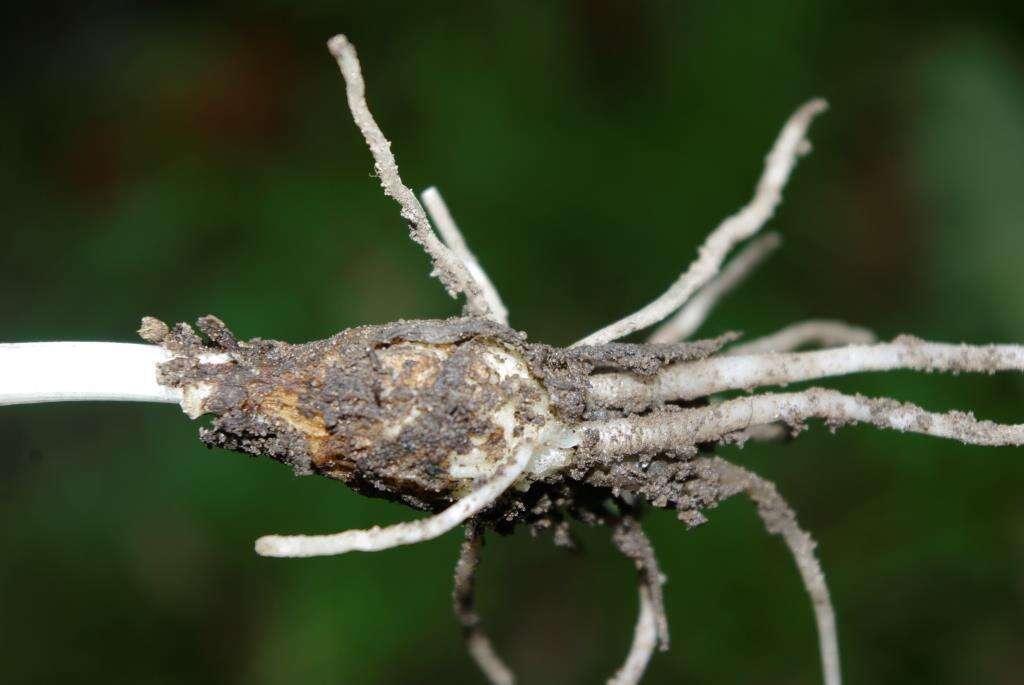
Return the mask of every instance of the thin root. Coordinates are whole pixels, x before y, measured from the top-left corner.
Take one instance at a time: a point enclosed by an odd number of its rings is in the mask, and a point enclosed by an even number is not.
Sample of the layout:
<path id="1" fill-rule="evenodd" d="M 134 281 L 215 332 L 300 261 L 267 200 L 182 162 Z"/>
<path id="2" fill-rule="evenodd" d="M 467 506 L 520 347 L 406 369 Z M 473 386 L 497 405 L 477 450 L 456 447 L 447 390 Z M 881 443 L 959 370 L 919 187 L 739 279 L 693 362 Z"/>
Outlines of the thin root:
<path id="1" fill-rule="evenodd" d="M 671 365 L 652 377 L 641 378 L 631 374 L 615 373 L 595 375 L 590 379 L 592 401 L 604 406 L 645 406 L 660 402 L 694 399 L 732 390 L 745 390 L 766 386 L 778 386 L 856 373 L 899 370 L 955 373 L 992 373 L 1006 371 L 1024 371 L 1024 345 L 996 345 L 974 346 L 963 344 L 930 343 L 908 336 L 900 336 L 891 342 L 872 345 L 858 345 L 802 352 L 752 354 L 721 356 Z"/>
<path id="2" fill-rule="evenodd" d="M 641 680 L 652 655 L 658 643 L 657 609 L 649 587 L 641 582 L 639 586 L 639 614 L 634 631 L 634 638 L 626 660 L 622 667 L 608 680 L 608 685 L 637 685 Z"/>
<path id="3" fill-rule="evenodd" d="M 823 320 L 811 320 L 793 324 L 774 333 L 745 343 L 739 343 L 727 349 L 723 354 L 734 355 L 787 352 L 811 345 L 821 348 L 826 348 L 850 345 L 866 345 L 875 342 L 876 336 L 868 329 L 851 325 L 841 321 Z"/>
<path id="4" fill-rule="evenodd" d="M 447 246 L 464 264 L 478 286 L 488 306 L 490 318 L 504 325 L 508 325 L 508 312 L 497 290 L 475 256 L 469 248 L 439 191 L 433 186 L 421 192 L 421 200 L 442 239 Z"/>
<path id="5" fill-rule="evenodd" d="M 453 529 L 494 502 L 519 478 L 529 465 L 535 450 L 533 443 L 526 443 L 517 448 L 510 460 L 500 466 L 493 476 L 466 496 L 437 515 L 425 519 L 397 524 L 384 528 L 378 526 L 365 530 L 350 530 L 335 534 L 311 536 L 300 535 L 288 536 L 270 535 L 259 538 L 255 545 L 256 552 L 262 556 L 283 557 L 305 557 L 343 554 L 352 551 L 379 551 L 398 546 L 431 540 Z"/>
<path id="6" fill-rule="evenodd" d="M 607 457 L 647 454 L 718 441 L 752 426 L 782 422 L 796 427 L 813 418 L 826 420 L 832 428 L 859 423 L 865 423 L 881 428 L 945 438 L 968 444 L 993 446 L 1024 445 L 1024 424 L 999 424 L 975 419 L 972 414 L 958 411 L 943 413 L 929 412 L 915 405 L 886 398 L 869 398 L 859 395 L 847 395 L 830 389 L 812 388 L 802 392 L 790 393 L 768 393 L 729 400 L 713 406 L 683 409 L 674 412 L 583 422 L 578 429 L 580 437 L 593 453 Z"/>
<path id="7" fill-rule="evenodd" d="M 609 685 L 633 685 L 639 683 L 656 648 L 666 652 L 669 646 L 669 637 L 667 615 L 665 611 L 662 588 L 665 578 L 661 572 L 651 543 L 636 520 L 630 516 L 625 516 L 613 531 L 613 541 L 620 552 L 633 561 L 638 573 L 639 613 L 630 650 L 623 665 L 608 682 Z"/>
<path id="8" fill-rule="evenodd" d="M 824 100 L 816 99 L 801 106 L 787 121 L 767 157 L 764 170 L 750 202 L 738 212 L 726 219 L 712 232 L 699 249 L 698 257 L 665 293 L 638 311 L 578 341 L 575 345 L 595 345 L 613 341 L 659 322 L 685 303 L 693 293 L 710 281 L 718 272 L 726 256 L 734 246 L 755 234 L 772 216 L 781 201 L 781 193 L 799 156 L 808 152 L 810 148 L 805 136 L 812 119 L 828 107 Z"/>
<path id="9" fill-rule="evenodd" d="M 480 553 L 483 543 L 483 533 L 478 525 L 471 521 L 466 524 L 466 538 L 462 545 L 454 576 L 453 605 L 455 614 L 463 627 L 467 650 L 491 685 L 513 685 L 515 681 L 514 674 L 495 651 L 490 640 L 482 627 L 480 618 L 475 608 L 475 596 L 476 574 L 480 559 Z"/>
<path id="10" fill-rule="evenodd" d="M 613 541 L 620 552 L 634 562 L 641 584 L 647 587 L 656 609 L 658 642 L 661 651 L 667 651 L 669 644 L 669 635 L 667 617 L 664 607 L 662 587 L 665 582 L 665 578 L 661 571 L 652 545 L 637 520 L 629 515 L 622 519 L 613 532 Z"/>
<path id="11" fill-rule="evenodd" d="M 698 460 L 713 469 L 720 477 L 719 485 L 722 490 L 722 500 L 744 491 L 757 507 L 757 511 L 769 533 L 781 536 L 792 554 L 812 603 L 819 637 L 819 647 L 825 685 L 841 685 L 840 661 L 834 609 L 821 566 L 814 553 L 816 543 L 810 535 L 799 526 L 794 512 L 779 494 L 775 485 L 751 472 L 717 457 Z"/>
<path id="12" fill-rule="evenodd" d="M 649 338 L 649 343 L 676 343 L 690 338 L 703 324 L 719 301 L 738 286 L 782 244 L 779 234 L 773 232 L 754 239 L 726 265 L 722 271 L 702 288 L 670 319 L 661 325 Z"/>
<path id="13" fill-rule="evenodd" d="M 433 275 L 437 276 L 453 299 L 460 293 L 465 293 L 468 312 L 481 316 L 493 316 L 484 295 L 464 264 L 435 234 L 423 208 L 413 192 L 403 183 L 389 142 L 385 137 L 369 109 L 365 97 L 365 86 L 356 50 L 344 35 L 339 34 L 328 41 L 328 47 L 337 62 L 346 85 L 347 100 L 355 123 L 363 135 L 375 161 L 375 171 L 386 194 L 400 204 L 402 217 L 409 225 L 411 238 L 421 245 L 432 259 Z"/>

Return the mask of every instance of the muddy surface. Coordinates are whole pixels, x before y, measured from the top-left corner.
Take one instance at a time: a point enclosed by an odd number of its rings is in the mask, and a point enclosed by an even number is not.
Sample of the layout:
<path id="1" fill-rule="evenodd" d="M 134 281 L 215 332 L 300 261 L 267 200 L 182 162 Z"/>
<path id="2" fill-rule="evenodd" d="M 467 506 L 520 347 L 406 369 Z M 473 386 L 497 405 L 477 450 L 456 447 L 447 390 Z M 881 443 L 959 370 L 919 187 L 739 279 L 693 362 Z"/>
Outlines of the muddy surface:
<path id="1" fill-rule="evenodd" d="M 139 335 L 176 355 L 161 367 L 161 383 L 200 394 L 202 412 L 214 415 L 210 425 L 200 430 L 200 439 L 208 446 L 270 457 L 292 466 L 297 474 L 320 474 L 343 481 L 362 494 L 395 500 L 420 509 L 437 511 L 453 503 L 468 483 L 451 475 L 452 458 L 473 454 L 497 464 L 508 455 L 508 436 L 497 418 L 501 408 L 513 407 L 516 431 L 554 419 L 569 426 L 588 416 L 588 375 L 605 370 L 625 370 L 642 375 L 653 374 L 668 364 L 710 356 L 736 337 L 731 334 L 711 340 L 673 345 L 614 344 L 564 349 L 528 342 L 524 334 L 484 319 L 469 317 L 432 321 L 408 321 L 349 329 L 324 340 L 299 345 L 257 338 L 240 342 L 221 320 L 209 315 L 197 321 L 198 333 L 185 323 L 169 326 L 153 318 L 145 319 Z M 690 485 L 699 476 L 686 453 L 606 462 L 582 454 L 571 468 L 508 493 L 498 504 L 480 516 L 493 527 L 506 531 L 519 522 L 529 523 L 535 532 L 551 529 L 569 545 L 564 524 L 567 517 L 602 524 L 611 498 L 620 510 L 631 510 L 642 501 L 680 510 L 689 524 L 699 523 L 694 512 L 707 502 Z M 531 378 L 501 377 L 492 360 L 495 351 L 521 361 Z M 542 394 L 551 399 L 550 413 L 538 410 Z M 211 353 L 230 356 L 228 363 L 209 363 Z"/>

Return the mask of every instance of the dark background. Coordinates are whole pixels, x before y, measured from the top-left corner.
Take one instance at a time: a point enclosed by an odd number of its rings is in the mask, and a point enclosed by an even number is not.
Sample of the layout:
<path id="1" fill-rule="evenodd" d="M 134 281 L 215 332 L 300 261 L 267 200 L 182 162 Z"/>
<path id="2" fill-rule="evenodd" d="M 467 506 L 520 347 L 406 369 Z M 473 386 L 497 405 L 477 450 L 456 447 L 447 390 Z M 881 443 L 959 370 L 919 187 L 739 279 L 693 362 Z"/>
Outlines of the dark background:
<path id="1" fill-rule="evenodd" d="M 415 190 L 436 183 L 512 311 L 512 323 L 538 340 L 564 345 L 657 296 L 691 258 L 708 230 L 747 200 L 769 145 L 789 112 L 812 95 L 827 96 L 833 108 L 812 129 L 815 152 L 800 165 L 773 226 L 786 238 L 783 250 L 713 315 L 704 333 L 739 329 L 754 337 L 806 317 L 834 317 L 873 327 L 884 339 L 908 331 L 933 340 L 1024 341 L 1021 264 L 1024 247 L 1024 11 L 1020 2 L 614 2 L 354 3 L 338 2 L 29 4 L 5 16 L 0 144 L 0 338 L 6 341 L 65 339 L 130 341 L 144 313 L 176 321 L 216 312 L 239 334 L 303 342 L 357 324 L 457 313 L 373 177 L 368 153 L 347 113 L 340 77 L 323 44 L 333 33 L 345 31 L 361 51 L 371 105 Z M 192 425 L 171 405 L 82 404 L 2 408 L 0 647 L 4 682 L 380 683 L 479 682 L 450 611 L 450 577 L 460 535 L 384 553 L 309 560 L 267 560 L 253 555 L 252 540 L 270 532 L 325 532 L 411 518 L 413 512 L 356 496 L 335 481 L 294 477 L 277 463 L 201 448 Z M 1024 675 L 1024 454 L 853 427 L 833 435 L 819 424 L 791 444 L 728 449 L 728 455 L 775 480 L 818 540 L 837 608 L 845 674 L 850 683 L 1019 683 Z M 711 524 L 687 534 L 671 513 L 654 512 L 647 522 L 667 575 L 674 648 L 651 663 L 649 683 L 811 683 L 819 680 L 812 612 L 782 541 L 764 534 L 750 505 L 738 499 L 710 513 Z M 481 577 L 481 609 L 499 647 L 527 683 L 599 683 L 618 666 L 627 649 L 636 611 L 632 568 L 610 550 L 606 531 L 584 530 L 585 554 L 572 557 L 526 535 L 490 540 Z M 1023 389 L 1019 376 L 945 378 L 900 373 L 841 379 L 832 386 L 920 402 L 930 409 L 970 408 L 983 418 L 1020 421 Z"/>

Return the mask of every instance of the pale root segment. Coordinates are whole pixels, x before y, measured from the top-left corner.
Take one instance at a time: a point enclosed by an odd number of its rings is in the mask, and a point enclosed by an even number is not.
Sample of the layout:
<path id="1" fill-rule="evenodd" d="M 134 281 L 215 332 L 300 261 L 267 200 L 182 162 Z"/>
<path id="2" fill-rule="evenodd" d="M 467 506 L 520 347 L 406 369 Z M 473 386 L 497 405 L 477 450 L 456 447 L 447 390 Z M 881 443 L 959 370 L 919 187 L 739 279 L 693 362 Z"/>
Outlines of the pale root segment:
<path id="1" fill-rule="evenodd" d="M 788 352 L 807 346 L 826 348 L 850 345 L 866 345 L 875 342 L 877 338 L 871 330 L 835 320 L 810 320 L 793 324 L 771 334 L 743 343 L 736 344 L 723 351 L 722 355 L 734 355 Z"/>
<path id="2" fill-rule="evenodd" d="M 494 285 L 467 244 L 439 191 L 433 186 L 421 192 L 421 200 L 443 241 L 452 252 L 459 257 L 478 286 L 490 312 L 490 318 L 504 325 L 508 325 L 508 311 Z"/>
<path id="3" fill-rule="evenodd" d="M 391 145 L 382 132 L 369 109 L 365 97 L 365 85 L 356 50 L 344 35 L 337 35 L 328 41 L 328 47 L 337 62 L 345 82 L 347 99 L 353 119 L 366 141 L 375 163 L 374 168 L 386 195 L 397 201 L 401 208 L 400 214 L 410 227 L 410 235 L 429 255 L 433 264 L 433 275 L 437 276 L 453 299 L 460 293 L 465 294 L 469 313 L 481 316 L 491 315 L 488 305 L 479 287 L 463 263 L 454 252 L 443 244 L 434 232 L 423 208 L 416 196 L 402 181 L 395 158 L 391 151 Z"/>
<path id="4" fill-rule="evenodd" d="M 621 553 L 633 561 L 638 573 L 639 612 L 630 649 L 623 665 L 608 681 L 609 685 L 635 685 L 640 682 L 656 647 L 660 647 L 661 651 L 667 651 L 669 644 L 669 636 L 667 616 L 665 609 L 662 588 L 666 578 L 661 572 L 652 545 L 635 518 L 627 515 L 617 525 L 613 534 L 613 541 Z"/>
<path id="5" fill-rule="evenodd" d="M 723 500 L 744 491 L 755 505 L 767 531 L 772 534 L 781 536 L 792 554 L 813 607 L 819 640 L 820 657 L 825 685 L 841 685 L 840 660 L 834 609 L 821 565 L 815 554 L 816 541 L 798 525 L 795 513 L 778 492 L 775 485 L 747 470 L 716 457 L 698 460 L 713 469 L 718 475 Z"/>
<path id="6" fill-rule="evenodd" d="M 487 680 L 492 685 L 515 685 L 515 675 L 497 653 L 483 628 L 475 606 L 476 575 L 480 560 L 480 553 L 484 542 L 483 531 L 478 525 L 471 521 L 466 524 L 466 536 L 461 548 L 454 575 L 453 605 L 454 611 L 463 628 L 467 650 Z"/>
<path id="7" fill-rule="evenodd" d="M 641 680 L 658 643 L 657 610 L 648 585 L 639 584 L 639 614 L 634 630 L 633 640 L 624 665 L 607 681 L 609 685 L 638 685 Z"/>
<path id="8" fill-rule="evenodd" d="M 731 249 L 752 236 L 772 217 L 782 198 L 782 190 L 789 178 L 799 156 L 808 153 L 811 147 L 805 136 L 813 118 L 828 107 L 823 99 L 815 99 L 801 106 L 788 120 L 766 158 L 764 170 L 750 202 L 738 212 L 725 220 L 710 234 L 698 251 L 698 257 L 665 293 L 638 311 L 578 341 L 575 345 L 595 345 L 613 341 L 659 322 L 685 303 L 696 291 L 710 281 L 718 272 Z"/>
<path id="9" fill-rule="evenodd" d="M 1024 444 L 1024 424 L 1002 424 L 978 420 L 970 413 L 955 411 L 944 413 L 929 412 L 915 405 L 886 398 L 869 398 L 859 395 L 847 395 L 831 389 L 812 388 L 802 392 L 761 394 L 729 400 L 713 406 L 684 409 L 675 412 L 583 422 L 577 428 L 580 438 L 592 453 L 606 458 L 677 450 L 689 446 L 720 441 L 751 427 L 780 422 L 799 428 L 809 419 L 823 419 L 833 428 L 853 424 L 864 423 L 880 428 L 944 438 L 972 445 L 995 446 L 1018 446 Z"/>
<path id="10" fill-rule="evenodd" d="M 638 581 L 647 587 L 657 610 L 657 632 L 659 644 L 662 651 L 667 651 L 669 646 L 669 633 L 667 616 L 664 610 L 664 601 L 662 587 L 666 580 L 660 569 L 653 546 L 636 518 L 626 515 L 615 528 L 612 538 L 618 550 L 633 562 L 638 574 Z"/>
<path id="11" fill-rule="evenodd" d="M 499 467 L 495 474 L 466 496 L 437 515 L 425 519 L 382 527 L 377 526 L 364 530 L 352 530 L 330 535 L 309 536 L 303 535 L 288 536 L 272 535 L 261 537 L 255 543 L 255 551 L 262 556 L 279 557 L 304 557 L 338 555 L 353 551 L 379 551 L 403 545 L 419 543 L 436 538 L 453 529 L 494 502 L 526 471 L 535 452 L 535 445 L 528 441 L 517 448 L 510 459 Z"/>
<path id="12" fill-rule="evenodd" d="M 648 378 L 624 373 L 601 374 L 591 377 L 591 398 L 595 403 L 611 406 L 644 406 L 669 401 L 694 399 L 732 390 L 747 390 L 767 386 L 778 386 L 857 373 L 902 370 L 950 373 L 992 373 L 1010 371 L 1024 371 L 1024 345 L 972 345 L 927 342 L 910 336 L 900 336 L 891 342 L 871 345 L 858 345 L 802 352 L 746 354 L 713 357 L 698 361 L 677 363 Z"/>
<path id="13" fill-rule="evenodd" d="M 754 239 L 739 252 L 725 267 L 721 272 L 702 288 L 670 319 L 661 325 L 650 337 L 648 342 L 670 344 L 687 340 L 698 331 L 720 300 L 744 282 L 782 243 L 779 234 L 772 232 Z"/>

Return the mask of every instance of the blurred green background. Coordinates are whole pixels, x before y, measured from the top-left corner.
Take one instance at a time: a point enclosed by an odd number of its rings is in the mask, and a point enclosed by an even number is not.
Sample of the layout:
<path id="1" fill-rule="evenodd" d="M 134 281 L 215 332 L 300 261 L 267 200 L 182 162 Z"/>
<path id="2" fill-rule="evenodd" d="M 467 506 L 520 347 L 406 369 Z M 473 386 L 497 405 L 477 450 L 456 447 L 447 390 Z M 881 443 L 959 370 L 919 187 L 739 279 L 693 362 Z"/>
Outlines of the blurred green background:
<path id="1" fill-rule="evenodd" d="M 512 310 L 513 323 L 537 340 L 565 345 L 654 297 L 683 268 L 708 230 L 748 198 L 765 153 L 787 114 L 812 95 L 826 96 L 833 108 L 811 131 L 816 151 L 799 166 L 774 226 L 786 238 L 783 250 L 713 315 L 704 333 L 735 329 L 757 336 L 806 317 L 835 317 L 872 327 L 885 339 L 903 331 L 938 340 L 1024 341 L 1024 187 L 1024 6 L 1018 2 L 576 2 L 557 3 L 111 2 L 20 6 L 4 19 L 0 250 L 0 340 L 131 340 L 144 313 L 179 322 L 215 312 L 240 334 L 303 342 L 358 324 L 456 313 L 370 173 L 370 158 L 346 111 L 341 79 L 323 44 L 334 32 L 347 32 L 362 54 L 370 102 L 413 188 L 436 184 Z M 253 538 L 269 532 L 324 532 L 414 517 L 396 505 L 362 499 L 333 481 L 296 477 L 277 463 L 201 448 L 191 424 L 171 405 L 77 404 L 0 409 L 4 469 L 0 484 L 0 655 L 5 683 L 479 683 L 450 612 L 450 579 L 460 535 L 384 553 L 309 560 L 267 560 L 253 555 Z M 852 427 L 833 436 L 819 424 L 794 443 L 725 451 L 775 481 L 817 538 L 838 611 L 845 672 L 849 683 L 1020 683 L 1024 676 L 1024 454 Z M 750 505 L 738 499 L 711 513 L 711 524 L 687 534 L 671 513 L 654 512 L 647 521 L 665 570 L 674 648 L 651 663 L 649 683 L 813 683 L 819 679 L 812 614 L 792 563 L 779 539 L 764 535 Z M 581 530 L 586 552 L 573 557 L 527 535 L 489 540 L 480 583 L 482 612 L 498 645 L 527 683 L 602 683 L 626 653 L 636 610 L 632 568 L 611 551 L 606 531 Z M 832 386 L 917 401 L 932 409 L 970 408 L 983 418 L 1020 421 L 1024 388 L 1019 377 L 932 377 L 900 373 L 843 379 Z"/>

